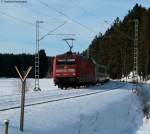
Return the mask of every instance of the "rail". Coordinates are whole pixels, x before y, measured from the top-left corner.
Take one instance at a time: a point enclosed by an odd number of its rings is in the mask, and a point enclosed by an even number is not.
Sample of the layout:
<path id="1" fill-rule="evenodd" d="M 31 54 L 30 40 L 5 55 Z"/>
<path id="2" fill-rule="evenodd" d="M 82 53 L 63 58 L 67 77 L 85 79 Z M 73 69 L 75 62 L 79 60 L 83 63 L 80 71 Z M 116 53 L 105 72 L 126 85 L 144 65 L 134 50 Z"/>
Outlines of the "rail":
<path id="1" fill-rule="evenodd" d="M 127 84 L 125 83 L 122 84 L 117 86 L 117 87 L 109 89 L 110 90 L 102 90 L 102 89 L 98 91 L 91 91 L 89 92 L 88 90 L 88 93 L 80 92 L 76 92 L 80 95 L 72 95 L 65 97 L 63 97 L 64 94 L 59 94 L 62 95 L 62 96 L 53 95 L 53 96 L 54 97 L 56 98 L 52 98 L 50 99 L 49 97 L 52 97 L 52 96 L 46 95 L 48 96 L 41 96 L 41 98 L 47 97 L 49 98 L 45 99 L 46 100 L 41 100 L 34 102 L 30 102 L 27 104 L 25 104 L 25 107 L 29 107 L 31 106 L 43 104 L 47 103 L 60 101 L 67 100 L 75 98 L 84 97 L 91 95 L 100 94 L 98 93 L 103 93 L 113 90 L 118 89 L 125 86 Z M 19 104 L 14 105 L 16 106 L 9 106 L 5 108 L 1 108 L 0 111 L 6 111 L 14 109 L 16 109 L 20 108 Z M 30 101 L 34 101 L 35 98 L 30 97 Z M 14 102 L 19 102 L 18 100 L 14 100 Z M 67 95 L 69 95 L 68 93 Z"/>

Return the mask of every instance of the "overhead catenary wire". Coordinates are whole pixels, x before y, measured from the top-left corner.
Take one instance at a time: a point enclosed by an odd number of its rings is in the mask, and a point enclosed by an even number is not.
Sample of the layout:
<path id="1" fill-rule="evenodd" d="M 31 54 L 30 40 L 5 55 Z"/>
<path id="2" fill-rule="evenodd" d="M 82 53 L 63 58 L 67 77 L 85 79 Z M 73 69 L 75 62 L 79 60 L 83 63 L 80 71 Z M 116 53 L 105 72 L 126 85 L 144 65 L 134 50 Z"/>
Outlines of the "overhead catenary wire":
<path id="1" fill-rule="evenodd" d="M 26 8 L 36 13 L 43 15 L 52 19 L 59 20 L 55 17 L 53 17 L 47 14 L 45 14 L 45 13 L 40 11 L 36 9 L 34 9 L 28 6 L 24 6 L 24 8 Z"/>
<path id="2" fill-rule="evenodd" d="M 79 6 L 79 1 L 78 0 L 74 1 L 76 0 L 71 0 L 68 2 L 72 2 L 70 3 L 74 5 L 72 6 L 75 6 L 83 11 L 84 13 L 89 14 L 91 12 L 89 11 L 85 8 L 80 5 Z M 75 4 L 73 4 L 73 3 L 74 3 Z"/>
<path id="3" fill-rule="evenodd" d="M 39 0 L 38 0 L 41 4 L 58 13 L 70 20 L 79 25 L 83 27 L 89 31 L 93 33 L 97 33 L 95 31 L 83 24 L 79 22 L 68 16 L 62 12 L 59 11 L 51 7 L 45 3 Z M 2 14 L 2 15 L 10 18 L 16 21 L 27 24 L 33 26 L 35 26 L 35 24 L 31 22 L 21 18 L 11 15 L 8 13 L 1 11 L 0 10 L 0 14 Z M 43 29 L 45 30 L 49 30 L 47 28 L 39 26 Z M 35 12 L 39 12 L 41 13 L 43 12 L 37 11 Z"/>
<path id="4" fill-rule="evenodd" d="M 75 6 L 79 9 L 83 11 L 81 12 L 85 13 L 83 14 L 88 16 L 93 14 L 92 13 L 91 11 L 86 9 L 85 7 L 81 6 L 80 2 L 82 1 L 75 0 L 77 1 L 73 0 L 68 1 L 72 3 L 70 4 L 74 4 L 72 5 Z M 96 21 L 97 22 L 99 23 L 99 18 L 97 18 Z"/>
<path id="5" fill-rule="evenodd" d="M 32 8 L 29 6 L 25 6 L 24 8 L 28 9 L 36 13 L 38 13 L 45 16 L 46 17 L 51 18 L 49 19 L 53 19 L 56 21 L 51 21 L 49 22 L 56 23 L 60 22 L 64 22 L 66 21 L 62 21 L 58 20 L 58 18 L 51 16 L 50 15 L 43 12 L 34 8 Z M 90 12 L 86 11 L 87 10 L 81 7 L 76 4 L 76 7 L 80 8 L 80 9 L 84 11 L 82 12 L 88 13 Z M 59 34 L 49 34 L 52 35 L 58 35 L 62 36 L 69 35 L 76 35 L 74 34 L 61 34 L 57 33 Z M 46 22 L 47 22 L 47 21 L 46 20 Z M 95 31 L 94 30 L 94 32 L 95 32 Z M 87 32 L 87 34 L 88 34 L 88 33 Z"/>
<path id="6" fill-rule="evenodd" d="M 61 15 L 75 23 L 79 25 L 87 30 L 92 33 L 96 34 L 96 32 L 92 29 L 85 25 L 79 22 L 71 17 L 70 17 L 64 13 L 56 9 L 44 2 L 40 0 L 37 0 L 39 3 L 48 8 L 51 10 L 52 10 Z"/>
<path id="7" fill-rule="evenodd" d="M 14 16 L 2 11 L 0 11 L 0 15 L 1 14 L 4 16 L 6 16 L 16 21 L 17 21 L 27 24 L 34 26 L 35 24 L 31 22 L 25 20 L 21 18 L 19 18 L 15 16 Z"/>
<path id="8" fill-rule="evenodd" d="M 21 18 L 14 16 L 2 11 L 0 11 L 0 14 L 8 18 L 10 18 L 18 22 L 19 22 L 29 25 L 34 26 L 35 24 L 29 21 L 27 21 Z"/>
<path id="9" fill-rule="evenodd" d="M 70 35 L 75 36 L 77 34 L 68 34 L 66 33 L 67 34 L 63 33 L 65 34 L 61 33 L 52 34 L 51 33 L 47 35 L 56 35 L 60 36 L 58 35 L 63 36 Z"/>
<path id="10" fill-rule="evenodd" d="M 65 21 L 65 22 L 55 28 L 40 38 L 39 41 L 43 39 L 48 35 L 49 35 L 54 32 L 61 27 L 67 23 L 67 21 Z"/>
<path id="11" fill-rule="evenodd" d="M 2 15 L 12 19 L 18 22 L 24 23 L 25 24 L 30 25 L 34 27 L 35 27 L 35 24 L 31 22 L 18 17 L 11 15 L 8 13 L 1 11 L 0 10 L 0 14 L 2 14 Z M 61 27 L 67 23 L 67 21 L 64 21 L 64 22 L 55 28 L 51 30 L 48 29 L 42 26 L 39 27 L 42 28 L 44 30 L 49 30 L 50 32 L 49 31 L 48 35 L 54 32 Z M 62 35 L 68 35 L 66 34 L 61 34 Z M 55 33 L 55 35 L 56 35 L 56 34 Z M 71 34 L 70 33 L 70 35 L 71 35 Z M 46 36 L 47 36 L 47 35 L 46 34 Z M 60 35 L 60 34 L 59 34 L 59 35 Z"/>
<path id="12" fill-rule="evenodd" d="M 0 10 L 0 14 L 2 14 L 2 15 L 12 19 L 18 22 L 24 23 L 25 24 L 30 25 L 34 27 L 35 27 L 35 24 L 31 22 L 18 17 L 11 15 L 8 13 L 1 11 Z M 49 30 L 43 27 L 39 27 L 45 30 Z"/>
<path id="13" fill-rule="evenodd" d="M 35 27 L 35 24 L 31 22 L 21 18 L 11 15 L 8 13 L 1 11 L 0 10 L 0 14 L 2 14 L 2 15 L 12 19 L 18 22 L 24 23 L 25 24 L 30 25 L 34 27 Z M 44 30 L 50 30 L 42 26 L 39 27 L 42 28 Z M 67 21 L 63 22 L 66 23 L 66 22 Z"/>

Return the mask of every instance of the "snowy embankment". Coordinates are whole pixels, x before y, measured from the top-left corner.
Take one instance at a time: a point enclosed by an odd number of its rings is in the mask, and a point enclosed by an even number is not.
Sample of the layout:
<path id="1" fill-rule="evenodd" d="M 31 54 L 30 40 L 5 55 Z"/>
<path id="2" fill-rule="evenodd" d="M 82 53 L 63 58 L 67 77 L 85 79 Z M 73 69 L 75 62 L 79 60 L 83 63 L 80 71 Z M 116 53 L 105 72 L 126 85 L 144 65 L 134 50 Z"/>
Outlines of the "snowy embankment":
<path id="1" fill-rule="evenodd" d="M 148 84 L 141 84 L 141 99 L 143 102 L 145 106 L 146 107 L 147 107 L 149 111 L 148 112 L 150 116 L 150 81 L 148 81 L 144 82 Z M 150 118 L 148 119 L 144 118 L 143 120 L 143 124 L 138 131 L 137 134 L 150 134 Z"/>
<path id="2" fill-rule="evenodd" d="M 81 90 L 102 90 L 107 92 L 103 92 L 82 97 L 75 98 L 44 104 L 28 107 L 25 108 L 25 127 L 23 133 L 19 131 L 19 114 L 20 110 L 16 109 L 2 112 L 0 112 L 0 133 L 2 132 L 3 126 L 3 120 L 7 118 L 10 122 L 9 133 L 12 134 L 51 134 L 49 133 L 56 134 L 114 134 L 132 134 L 136 133 L 139 128 L 142 124 L 142 120 L 143 116 L 141 109 L 142 109 L 139 101 L 138 97 L 129 90 L 131 85 L 127 85 L 119 89 L 107 90 L 110 89 L 115 88 L 115 85 L 118 85 L 118 82 L 110 82 L 105 85 L 94 88 L 86 89 L 78 89 Z M 49 83 L 43 81 L 47 87 Z M 58 94 L 60 90 L 54 87 L 57 90 Z M 73 89 L 68 92 L 74 91 Z"/>

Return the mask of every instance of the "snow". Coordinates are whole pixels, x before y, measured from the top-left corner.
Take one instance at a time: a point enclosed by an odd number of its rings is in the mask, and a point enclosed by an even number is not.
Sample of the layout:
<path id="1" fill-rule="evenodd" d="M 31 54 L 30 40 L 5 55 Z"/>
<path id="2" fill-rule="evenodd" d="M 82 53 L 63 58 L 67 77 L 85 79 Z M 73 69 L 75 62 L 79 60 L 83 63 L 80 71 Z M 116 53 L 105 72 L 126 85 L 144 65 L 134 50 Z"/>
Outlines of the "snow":
<path id="1" fill-rule="evenodd" d="M 16 78 L 11 78 L 9 79 L 5 78 L 1 78 L 0 81 L 0 96 L 7 95 L 12 95 L 20 93 L 21 84 L 21 80 Z M 53 81 L 52 79 L 40 79 L 40 88 L 43 90 L 48 90 L 52 88 L 50 87 L 54 87 L 52 89 L 54 90 L 58 88 L 54 86 Z M 34 85 L 34 79 L 27 79 L 27 88 L 28 92 L 33 92 L 34 87 L 35 83 Z"/>
<path id="2" fill-rule="evenodd" d="M 141 85 L 142 91 L 142 95 L 145 96 L 141 99 L 144 101 L 145 105 L 147 105 L 150 109 L 150 81 L 147 81 Z M 146 118 L 144 118 L 143 121 L 143 123 L 139 130 L 138 129 L 137 134 L 149 134 L 150 132 L 150 120 Z"/>
<path id="3" fill-rule="evenodd" d="M 136 78 L 134 76 L 135 72 L 133 71 L 131 72 L 126 76 L 122 76 L 121 80 L 123 81 L 132 82 L 134 77 L 135 80 Z M 137 78 L 140 83 L 142 78 L 142 76 L 141 78 L 138 74 Z"/>
<path id="4" fill-rule="evenodd" d="M 131 89 L 132 85 L 130 82 L 126 84 L 122 82 L 116 81 L 111 81 L 103 85 L 97 85 L 99 86 L 77 89 L 61 90 L 54 86 L 52 79 L 40 79 L 40 86 L 42 90 L 41 92 L 33 92 L 32 90 L 34 87 L 34 80 L 30 78 L 29 86 L 29 90 L 26 94 L 26 104 L 34 103 L 43 101 L 48 100 L 53 100 L 58 99 L 63 97 L 67 97 L 89 93 L 98 92 L 97 94 L 91 94 L 91 95 L 74 98 L 66 99 L 59 101 L 55 101 L 38 105 L 31 106 L 25 107 L 25 125 L 24 132 L 19 131 L 19 125 L 20 109 L 16 109 L 5 111 L 0 111 L 0 134 L 3 130 L 4 126 L 4 119 L 10 119 L 9 133 L 12 134 L 61 134 L 112 134 L 138 134 L 143 124 L 143 115 L 141 105 L 138 96 L 132 93 Z M 20 98 L 19 100 L 20 95 L 19 90 L 16 89 L 17 86 L 14 84 L 20 81 L 17 79 L 0 79 L 0 109 L 7 107 L 19 105 Z"/>
<path id="5" fill-rule="evenodd" d="M 150 121 L 144 118 L 143 120 L 143 124 L 137 132 L 137 134 L 149 134 L 150 132 Z"/>

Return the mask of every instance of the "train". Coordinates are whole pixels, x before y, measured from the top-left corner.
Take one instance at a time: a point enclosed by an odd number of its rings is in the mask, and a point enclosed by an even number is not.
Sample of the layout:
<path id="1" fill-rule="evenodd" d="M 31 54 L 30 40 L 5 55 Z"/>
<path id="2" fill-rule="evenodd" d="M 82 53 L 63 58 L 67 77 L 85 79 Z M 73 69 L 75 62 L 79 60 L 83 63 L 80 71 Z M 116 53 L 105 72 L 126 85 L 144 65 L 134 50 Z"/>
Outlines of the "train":
<path id="1" fill-rule="evenodd" d="M 108 75 L 106 66 L 102 65 L 97 65 L 93 58 L 87 58 L 86 56 L 82 56 L 81 54 L 69 51 L 69 52 L 55 56 L 53 61 L 53 65 L 52 78 L 53 76 L 55 86 L 58 86 L 58 88 L 65 89 L 70 88 L 68 87 L 75 88 L 80 88 L 81 86 L 85 86 L 94 85 L 100 82 L 104 82 L 108 80 Z"/>

